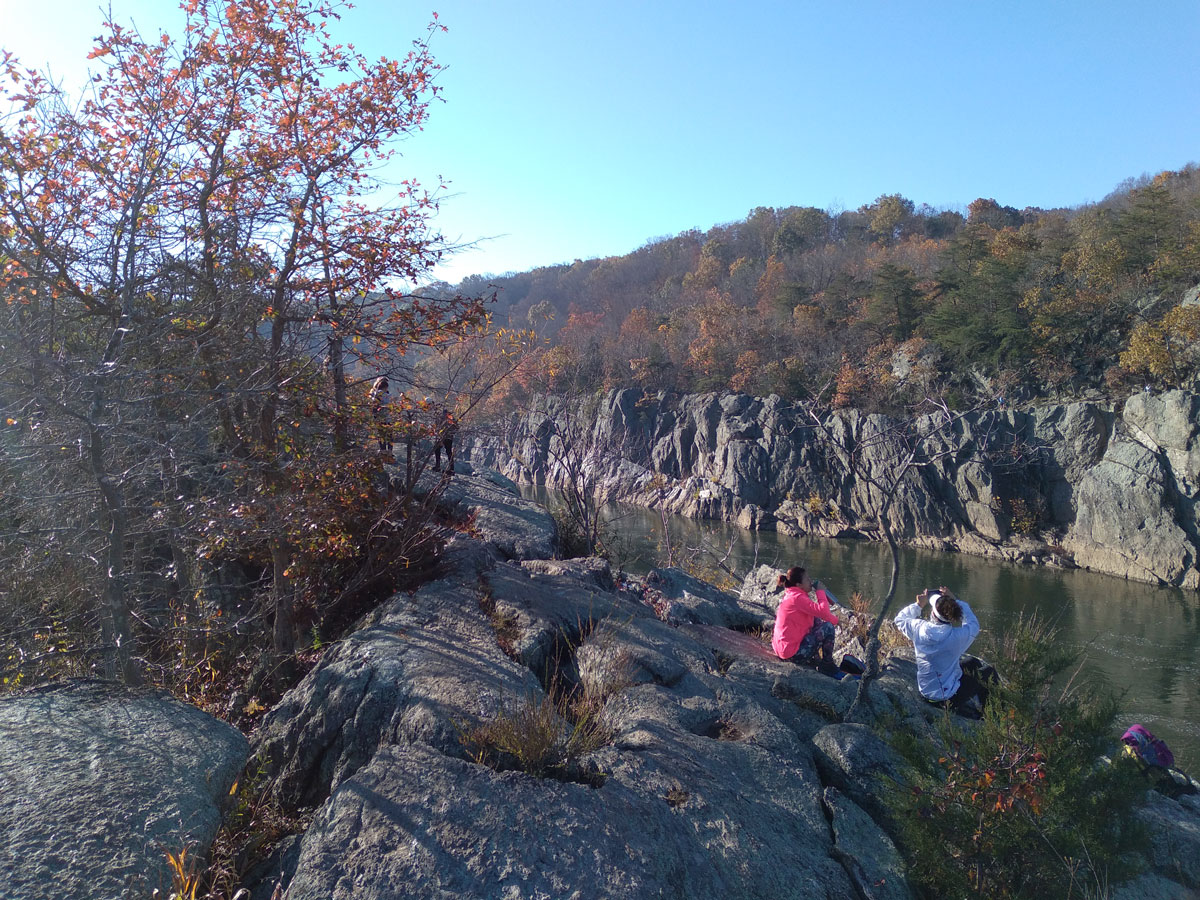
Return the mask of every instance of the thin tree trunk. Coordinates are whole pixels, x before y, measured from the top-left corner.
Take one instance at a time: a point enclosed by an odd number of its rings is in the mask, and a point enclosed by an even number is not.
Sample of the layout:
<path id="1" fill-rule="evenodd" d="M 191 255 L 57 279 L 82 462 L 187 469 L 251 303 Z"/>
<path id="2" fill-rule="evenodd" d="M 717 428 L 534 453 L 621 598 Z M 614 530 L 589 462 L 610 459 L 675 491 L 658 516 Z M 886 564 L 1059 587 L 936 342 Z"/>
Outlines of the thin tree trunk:
<path id="1" fill-rule="evenodd" d="M 881 524 L 890 550 L 891 566 L 889 588 L 869 631 L 866 652 L 866 668 L 859 682 L 855 697 L 843 718 L 843 722 L 852 722 L 860 707 L 865 703 L 870 685 L 879 673 L 880 630 L 893 602 L 897 588 L 899 571 L 899 559 L 898 546 L 887 519 L 887 510 L 890 505 L 890 496 L 881 518 Z"/>
<path id="2" fill-rule="evenodd" d="M 131 616 L 124 585 L 125 578 L 124 561 L 126 547 L 127 517 L 123 494 L 117 482 L 105 469 L 102 430 L 93 423 L 89 427 L 89 463 L 101 494 L 101 508 L 110 525 L 105 569 L 101 626 L 104 655 L 104 669 L 106 677 L 121 680 L 128 684 L 140 684 L 141 676 L 133 660 L 134 637 L 131 625 Z"/>
<path id="3" fill-rule="evenodd" d="M 274 541 L 272 547 L 273 577 L 272 591 L 275 616 L 273 630 L 273 649 L 279 657 L 288 656 L 295 652 L 296 641 L 294 619 L 294 602 L 292 581 L 287 572 L 291 556 L 289 550 L 282 541 Z"/>

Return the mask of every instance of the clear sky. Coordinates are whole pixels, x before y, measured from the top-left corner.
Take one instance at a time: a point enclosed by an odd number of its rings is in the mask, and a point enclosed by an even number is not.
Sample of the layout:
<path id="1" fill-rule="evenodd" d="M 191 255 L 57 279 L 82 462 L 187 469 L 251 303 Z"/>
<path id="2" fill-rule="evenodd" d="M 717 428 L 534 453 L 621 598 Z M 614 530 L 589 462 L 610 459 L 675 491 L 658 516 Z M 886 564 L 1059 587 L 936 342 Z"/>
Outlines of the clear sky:
<path id="1" fill-rule="evenodd" d="M 405 54 L 435 8 L 449 31 L 433 41 L 445 94 L 425 131 L 404 144 L 398 177 L 451 181 L 436 224 L 452 241 L 477 242 L 434 273 L 453 283 L 472 273 L 498 273 L 629 252 L 652 238 L 737 220 L 757 206 L 857 207 L 885 193 L 899 192 L 919 204 L 962 207 L 981 195 L 1011 206 L 1072 206 L 1101 199 L 1125 179 L 1200 160 L 1200 3 L 1195 1 L 1017 0 L 1001 3 L 864 0 L 688 0 L 569 2 L 542 0 L 361 0 L 334 32 L 371 56 Z M 68 84 L 78 84 L 101 14 L 94 0 L 0 0 L 0 44 L 28 64 L 46 64 Z M 110 0 L 119 21 L 134 20 L 144 32 L 179 31 L 176 0 Z"/>

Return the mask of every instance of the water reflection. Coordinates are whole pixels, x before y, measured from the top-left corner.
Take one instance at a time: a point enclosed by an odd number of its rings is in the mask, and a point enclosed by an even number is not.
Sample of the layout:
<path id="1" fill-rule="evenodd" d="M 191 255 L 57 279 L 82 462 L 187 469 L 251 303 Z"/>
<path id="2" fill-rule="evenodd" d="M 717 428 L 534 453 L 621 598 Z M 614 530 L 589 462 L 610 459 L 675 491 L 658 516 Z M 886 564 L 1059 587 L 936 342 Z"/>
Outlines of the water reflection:
<path id="1" fill-rule="evenodd" d="M 1140 721 L 1170 744 L 1181 767 L 1200 774 L 1200 688 L 1197 652 L 1200 647 L 1200 595 L 1086 572 L 1004 564 L 966 555 L 902 548 L 897 608 L 925 587 L 948 584 L 976 610 L 986 633 L 995 641 L 1021 616 L 1037 612 L 1056 626 L 1061 639 L 1086 650 L 1081 677 L 1093 683 L 1101 679 L 1123 696 L 1123 725 Z M 726 523 L 700 522 L 671 515 L 667 520 L 674 547 L 708 546 L 729 553 L 731 565 L 741 572 L 760 562 L 781 568 L 802 563 L 844 600 L 856 590 L 872 600 L 885 595 L 890 574 L 890 555 L 885 545 L 867 542 L 793 538 L 773 533 L 752 533 Z M 620 533 L 625 554 L 622 564 L 628 571 L 643 572 L 657 564 L 663 543 L 660 514 L 631 507 L 612 507 L 608 512 Z M 528 495 L 544 502 L 548 495 L 530 489 Z"/>

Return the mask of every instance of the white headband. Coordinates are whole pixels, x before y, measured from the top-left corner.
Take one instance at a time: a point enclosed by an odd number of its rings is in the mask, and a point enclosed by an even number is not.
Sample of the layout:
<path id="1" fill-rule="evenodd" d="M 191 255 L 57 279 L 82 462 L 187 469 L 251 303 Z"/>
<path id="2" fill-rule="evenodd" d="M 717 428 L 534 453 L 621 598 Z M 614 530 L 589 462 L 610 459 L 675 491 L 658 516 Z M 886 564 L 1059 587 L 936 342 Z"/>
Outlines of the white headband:
<path id="1" fill-rule="evenodd" d="M 938 621 L 948 624 L 951 622 L 939 613 L 936 605 L 943 595 L 939 592 L 935 592 L 929 596 L 931 615 Z"/>

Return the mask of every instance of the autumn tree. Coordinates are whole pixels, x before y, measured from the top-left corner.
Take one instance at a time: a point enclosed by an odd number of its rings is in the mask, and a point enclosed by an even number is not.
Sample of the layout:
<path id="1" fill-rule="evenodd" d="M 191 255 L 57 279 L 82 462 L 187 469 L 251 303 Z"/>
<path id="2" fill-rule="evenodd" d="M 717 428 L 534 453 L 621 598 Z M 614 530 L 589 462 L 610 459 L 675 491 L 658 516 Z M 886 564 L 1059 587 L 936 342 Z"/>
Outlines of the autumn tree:
<path id="1" fill-rule="evenodd" d="M 52 433 L 80 448 L 73 464 L 92 486 L 94 529 L 107 535 L 104 562 L 94 574 L 108 672 L 137 678 L 129 573 L 133 530 L 148 531 L 147 514 L 159 502 L 177 511 L 221 510 L 237 534 L 255 520 L 273 572 L 275 649 L 286 653 L 294 643 L 291 579 L 308 526 L 339 494 L 322 494 L 320 477 L 298 475 L 314 455 L 348 452 L 357 411 L 349 374 L 420 346 L 452 341 L 482 320 L 481 303 L 460 297 L 442 300 L 396 291 L 437 262 L 442 244 L 428 224 L 436 199 L 411 182 L 390 196 L 380 193 L 379 167 L 395 155 L 397 141 L 421 129 L 439 89 L 427 34 L 404 59 L 373 62 L 332 38 L 328 28 L 346 4 L 333 0 L 186 0 L 183 35 L 147 37 L 108 18 L 92 55 L 99 69 L 79 103 L 5 53 L 0 61 L 7 85 L 0 104 L 11 108 L 0 135 L 0 284 L 16 356 L 6 356 L 4 400 L 33 434 Z M 189 533 L 189 553 L 218 535 Z M 27 463 L 35 474 L 48 466 L 44 456 Z M 219 533 L 223 517 L 204 514 Z M 346 535 L 331 535 L 330 553 Z"/>
<path id="2" fill-rule="evenodd" d="M 1156 322 L 1143 322 L 1135 328 L 1130 336 L 1128 348 L 1120 354 L 1120 365 L 1128 371 L 1149 376 L 1165 385 L 1176 388 L 1184 386 L 1187 379 L 1195 374 L 1200 366 L 1200 305 L 1174 307 Z"/>
<path id="3" fill-rule="evenodd" d="M 791 211 L 786 215 L 772 239 L 772 252 L 781 256 L 790 255 L 817 247 L 826 242 L 830 233 L 830 225 L 829 216 L 822 210 L 812 207 L 805 207 Z"/>
<path id="4" fill-rule="evenodd" d="M 979 198 L 968 204 L 967 225 L 985 225 L 995 230 L 999 230 L 1006 227 L 1016 228 L 1023 224 L 1023 218 L 1020 212 L 1011 206 L 1002 206 L 991 198 Z"/>

